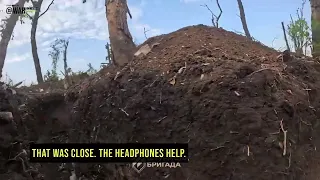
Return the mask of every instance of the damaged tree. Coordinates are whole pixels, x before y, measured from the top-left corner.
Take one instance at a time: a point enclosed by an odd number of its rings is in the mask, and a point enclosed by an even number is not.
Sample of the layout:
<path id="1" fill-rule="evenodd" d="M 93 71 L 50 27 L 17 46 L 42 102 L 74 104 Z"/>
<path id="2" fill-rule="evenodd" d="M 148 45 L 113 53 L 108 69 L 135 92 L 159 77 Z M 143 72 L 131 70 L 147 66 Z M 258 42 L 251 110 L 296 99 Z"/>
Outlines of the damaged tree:
<path id="1" fill-rule="evenodd" d="M 288 51 L 291 52 L 291 51 L 288 41 L 286 34 L 286 30 L 284 24 L 284 22 L 281 22 L 282 26 L 283 34 L 284 34 L 284 38 L 286 45 Z"/>
<path id="2" fill-rule="evenodd" d="M 312 44 L 313 48 L 312 49 L 312 53 L 313 57 L 320 57 L 320 0 L 310 0 L 311 10 L 311 20 L 312 38 Z"/>
<path id="3" fill-rule="evenodd" d="M 219 28 L 219 21 L 223 12 L 221 7 L 219 3 L 219 0 L 216 0 L 217 5 L 220 11 L 219 15 L 217 17 L 213 12 L 210 8 L 209 8 L 207 4 L 201 5 L 201 6 L 205 7 L 210 11 L 211 15 L 212 15 L 211 20 L 213 26 Z"/>
<path id="4" fill-rule="evenodd" d="M 37 78 L 38 84 L 43 83 L 43 79 L 40 62 L 37 50 L 36 35 L 37 27 L 39 18 L 45 14 L 49 9 L 52 4 L 53 4 L 54 0 L 52 0 L 48 7 L 47 8 L 44 12 L 40 14 L 40 11 L 43 1 L 43 0 L 36 1 L 32 0 L 31 1 L 34 7 L 35 7 L 39 9 L 38 11 L 36 11 L 33 17 L 29 15 L 28 16 L 32 22 L 31 33 L 31 44 L 32 52 L 34 63 Z"/>
<path id="5" fill-rule="evenodd" d="M 251 41 L 252 39 L 252 38 L 249 32 L 246 20 L 244 8 L 241 0 L 237 0 L 239 8 L 240 13 L 240 17 L 242 24 L 246 37 L 250 39 Z"/>
<path id="6" fill-rule="evenodd" d="M 1 34 L 0 49 L 0 79 L 2 76 L 2 72 L 4 65 L 5 60 L 7 52 L 8 45 L 10 40 L 13 33 L 14 28 L 19 17 L 19 14 L 11 14 L 9 18 L 5 20 L 2 20 L 4 24 L 2 25 Z M 27 2 L 29 1 L 25 0 L 20 0 L 14 5 L 21 7 L 23 7 L 26 1 Z"/>
<path id="7" fill-rule="evenodd" d="M 67 88 L 71 85 L 71 81 L 69 75 L 71 69 L 69 67 L 68 69 L 67 58 L 67 51 L 69 43 L 69 40 L 61 40 L 60 44 L 61 42 L 63 46 L 63 55 L 64 69 L 65 83 L 65 87 Z"/>
<path id="8" fill-rule="evenodd" d="M 132 60 L 134 52 L 136 48 L 135 43 L 134 45 L 133 39 L 129 30 L 127 22 L 127 13 L 129 14 L 130 18 L 132 18 L 131 14 L 127 5 L 127 0 L 106 0 L 106 13 L 108 24 L 109 33 L 112 52 L 113 56 L 113 61 L 116 66 L 122 66 L 126 64 Z"/>
<path id="9" fill-rule="evenodd" d="M 111 45 L 113 61 L 114 65 L 119 66 L 123 66 L 131 61 L 133 57 L 134 51 L 136 50 L 136 46 L 133 41 L 133 39 L 129 30 L 127 22 L 127 12 L 130 18 L 132 18 L 130 11 L 127 4 L 127 0 L 105 0 L 106 11 L 106 15 L 108 23 L 109 36 Z M 86 3 L 86 0 L 83 0 L 83 3 Z"/>
<path id="10" fill-rule="evenodd" d="M 71 81 L 69 75 L 69 73 L 71 69 L 69 67 L 68 69 L 67 58 L 67 51 L 69 43 L 69 40 L 62 39 L 58 39 L 56 40 L 56 44 L 57 46 L 61 45 L 60 50 L 61 48 L 60 52 L 61 50 L 63 54 L 64 72 L 63 74 L 65 78 L 64 80 L 65 88 L 67 88 L 71 85 Z"/>
<path id="11" fill-rule="evenodd" d="M 57 76 L 56 69 L 57 71 L 57 63 L 60 57 L 60 56 L 62 52 L 64 67 L 64 71 L 62 74 L 64 75 L 65 79 L 64 78 L 65 88 L 68 88 L 71 84 L 71 80 L 69 74 L 72 71 L 70 70 L 72 69 L 68 68 L 67 59 L 67 53 L 69 42 L 69 40 L 61 39 L 56 39 L 54 43 L 51 46 L 52 50 L 49 54 L 50 57 L 51 55 L 53 62 L 53 67 L 52 76 Z"/>

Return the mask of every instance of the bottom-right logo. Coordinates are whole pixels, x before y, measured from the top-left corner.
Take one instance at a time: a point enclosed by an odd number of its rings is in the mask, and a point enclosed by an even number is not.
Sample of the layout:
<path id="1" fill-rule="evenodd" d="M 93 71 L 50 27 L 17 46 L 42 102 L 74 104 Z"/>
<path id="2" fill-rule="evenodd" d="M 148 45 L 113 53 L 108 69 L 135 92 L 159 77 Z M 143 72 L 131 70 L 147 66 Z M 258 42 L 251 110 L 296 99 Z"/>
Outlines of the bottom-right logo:
<path id="1" fill-rule="evenodd" d="M 133 164 L 132 162 L 132 167 L 136 172 L 141 173 L 146 167 L 150 168 L 148 167 L 155 168 L 176 168 L 181 167 L 181 164 L 177 162 L 178 163 L 172 162 L 150 162 L 146 163 L 140 162 L 134 162 Z"/>

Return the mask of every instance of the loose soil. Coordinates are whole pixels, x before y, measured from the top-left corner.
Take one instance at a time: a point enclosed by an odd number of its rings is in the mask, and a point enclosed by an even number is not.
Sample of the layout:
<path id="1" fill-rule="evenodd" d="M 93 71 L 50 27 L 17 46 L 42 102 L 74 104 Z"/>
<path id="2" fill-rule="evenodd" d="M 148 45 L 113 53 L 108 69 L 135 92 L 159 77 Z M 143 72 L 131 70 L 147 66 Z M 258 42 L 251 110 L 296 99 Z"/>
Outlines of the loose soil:
<path id="1" fill-rule="evenodd" d="M 69 179 L 71 165 L 66 165 L 65 170 L 60 172 L 57 164 L 28 164 L 26 157 L 23 163 L 17 158 L 11 159 L 24 150 L 28 151 L 27 145 L 30 141 L 37 142 L 81 142 L 126 143 L 130 142 L 153 143 L 189 143 L 190 162 L 182 165 L 180 169 L 146 168 L 140 175 L 124 164 L 76 164 L 76 175 L 85 179 L 125 179 L 129 180 L 140 179 L 183 179 L 194 180 L 198 179 L 237 180 L 259 179 L 264 180 L 276 179 L 283 180 L 303 179 L 318 180 L 320 156 L 317 150 L 320 144 L 319 136 L 320 100 L 318 89 L 320 89 L 320 65 L 307 57 L 284 56 L 278 57 L 280 53 L 257 42 L 249 41 L 245 37 L 220 29 L 199 25 L 184 28 L 172 33 L 148 39 L 144 44 L 154 45 L 151 52 L 145 56 L 136 57 L 133 62 L 121 69 L 108 67 L 65 91 L 33 95 L 25 93 L 13 95 L 6 95 L 16 100 L 16 104 L 6 103 L 10 111 L 14 114 L 16 126 L 8 124 L 0 128 L 15 127 L 13 135 L 4 132 L 0 138 L 7 137 L 5 146 L 1 147 L 0 179 Z M 284 156 L 284 133 L 280 127 L 280 123 L 287 132 L 286 151 Z M 26 167 L 22 169 L 24 162 Z"/>

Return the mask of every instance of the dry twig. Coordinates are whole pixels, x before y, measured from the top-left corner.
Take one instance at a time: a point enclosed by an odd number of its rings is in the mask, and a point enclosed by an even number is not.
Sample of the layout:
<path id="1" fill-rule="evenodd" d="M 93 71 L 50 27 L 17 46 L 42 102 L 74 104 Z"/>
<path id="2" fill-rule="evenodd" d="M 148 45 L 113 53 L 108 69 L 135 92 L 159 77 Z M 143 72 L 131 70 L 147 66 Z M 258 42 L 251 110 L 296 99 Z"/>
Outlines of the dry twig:
<path id="1" fill-rule="evenodd" d="M 119 76 L 121 72 L 118 71 L 116 74 L 116 77 L 115 75 L 114 80 L 116 80 Z"/>
<path id="2" fill-rule="evenodd" d="M 283 120 L 280 121 L 280 126 L 282 131 L 284 135 L 283 146 L 283 156 L 287 155 L 286 154 L 287 148 L 287 130 L 284 130 L 283 124 Z"/>
<path id="3" fill-rule="evenodd" d="M 288 165 L 287 169 L 289 169 L 291 166 L 291 153 L 292 155 L 291 151 L 289 154 L 288 161 Z"/>
<path id="4" fill-rule="evenodd" d="M 122 112 L 126 114 L 126 116 L 130 117 L 129 116 L 129 115 L 123 108 L 119 108 Z"/>
<path id="5" fill-rule="evenodd" d="M 213 11 L 209 8 L 207 4 L 201 5 L 202 6 L 207 8 L 210 12 L 212 16 L 211 20 L 214 27 L 220 28 L 219 27 L 219 20 L 222 14 L 222 12 L 223 12 L 221 7 L 219 3 L 219 0 L 216 0 L 217 5 L 220 11 L 219 15 L 217 17 L 213 12 Z"/>
<path id="6" fill-rule="evenodd" d="M 151 30 L 146 30 L 144 26 L 144 34 L 146 39 L 148 39 L 146 33 Z"/>

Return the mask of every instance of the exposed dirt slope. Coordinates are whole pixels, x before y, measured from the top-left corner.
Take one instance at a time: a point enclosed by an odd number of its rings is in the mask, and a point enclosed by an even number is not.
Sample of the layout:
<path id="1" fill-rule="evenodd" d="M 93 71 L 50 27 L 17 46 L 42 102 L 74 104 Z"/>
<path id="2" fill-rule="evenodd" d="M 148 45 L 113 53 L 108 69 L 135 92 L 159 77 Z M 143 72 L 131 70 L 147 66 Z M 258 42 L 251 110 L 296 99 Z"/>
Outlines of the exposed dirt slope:
<path id="1" fill-rule="evenodd" d="M 244 37 L 223 30 L 200 25 L 192 27 L 187 27 L 172 33 L 149 39 L 146 43 L 152 44 L 158 43 L 147 56 L 136 59 L 132 64 L 121 70 L 105 70 L 103 77 L 92 79 L 82 84 L 80 94 L 76 95 L 75 91 L 69 93 L 70 99 L 76 99 L 73 120 L 76 129 L 72 135 L 72 141 L 81 142 L 116 142 L 120 143 L 129 142 L 174 142 L 189 143 L 191 161 L 180 169 L 171 169 L 164 172 L 149 168 L 139 175 L 127 168 L 113 165 L 105 165 L 105 176 L 110 177 L 107 172 L 112 171 L 114 175 L 125 174 L 115 179 L 123 179 L 127 177 L 143 179 L 161 179 L 169 173 L 168 179 L 304 179 L 309 168 L 308 163 L 315 152 L 315 148 L 317 144 L 319 111 L 319 65 L 309 62 L 305 59 L 291 59 L 285 63 L 277 57 L 279 53 L 258 43 L 249 41 Z M 279 128 L 282 120 L 284 129 L 288 131 L 286 156 L 283 156 L 283 133 Z M 92 170 L 83 170 L 84 174 L 97 173 Z M 103 172 L 98 174 L 103 177 Z M 94 131 L 99 129 L 98 134 Z"/>
<path id="2" fill-rule="evenodd" d="M 284 63 L 277 52 L 256 42 L 248 41 L 245 37 L 220 29 L 200 25 L 184 28 L 172 33 L 152 38 L 146 41 L 150 45 L 157 43 L 149 54 L 135 59 L 130 65 L 122 69 L 107 68 L 70 89 L 65 97 L 59 92 L 56 97 L 49 95 L 29 101 L 28 114 L 34 114 L 34 127 L 62 131 L 46 133 L 44 140 L 40 141 L 40 131 L 34 129 L 35 141 L 46 142 L 56 141 L 65 142 L 98 142 L 113 143 L 142 142 L 147 143 L 176 142 L 189 144 L 190 162 L 177 169 L 155 169 L 147 168 L 139 175 L 126 165 L 116 164 L 77 164 L 77 176 L 84 176 L 89 179 L 185 179 L 193 180 L 200 179 L 224 179 L 237 180 L 260 179 L 264 180 L 275 179 L 316 179 L 319 155 L 316 150 L 320 143 L 319 139 L 320 99 L 318 89 L 320 89 L 320 66 L 310 59 L 290 57 Z M 58 165 L 50 164 L 43 164 L 37 168 L 46 179 L 58 179 Z M 284 134 L 280 129 L 280 121 L 287 132 L 286 153 L 284 156 Z M 55 106 L 49 106 L 54 99 L 59 100 Z M 41 106 L 44 110 L 38 111 Z M 65 179 L 70 178 L 65 174 Z"/>

